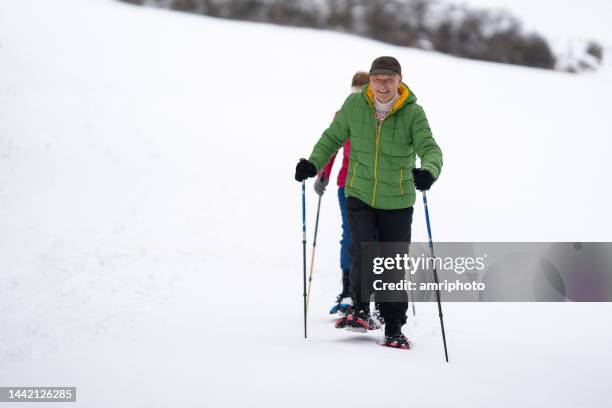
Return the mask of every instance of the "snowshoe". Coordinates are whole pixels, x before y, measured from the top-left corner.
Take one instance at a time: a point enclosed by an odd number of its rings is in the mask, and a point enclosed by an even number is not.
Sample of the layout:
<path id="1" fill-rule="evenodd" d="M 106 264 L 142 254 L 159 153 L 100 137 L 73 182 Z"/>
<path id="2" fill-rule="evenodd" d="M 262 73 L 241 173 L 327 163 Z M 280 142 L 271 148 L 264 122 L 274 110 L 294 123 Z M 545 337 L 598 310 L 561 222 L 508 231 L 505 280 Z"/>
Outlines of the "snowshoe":
<path id="1" fill-rule="evenodd" d="M 338 319 L 335 324 L 335 328 L 344 328 L 350 331 L 365 333 L 369 330 L 375 330 L 380 329 L 381 326 L 379 321 L 377 319 L 370 316 L 369 311 L 365 310 L 359 310 Z"/>
<path id="2" fill-rule="evenodd" d="M 381 344 L 384 346 L 394 348 L 405 349 L 407 350 L 411 348 L 411 345 L 407 338 L 400 332 L 399 334 L 385 335 L 384 342 Z"/>

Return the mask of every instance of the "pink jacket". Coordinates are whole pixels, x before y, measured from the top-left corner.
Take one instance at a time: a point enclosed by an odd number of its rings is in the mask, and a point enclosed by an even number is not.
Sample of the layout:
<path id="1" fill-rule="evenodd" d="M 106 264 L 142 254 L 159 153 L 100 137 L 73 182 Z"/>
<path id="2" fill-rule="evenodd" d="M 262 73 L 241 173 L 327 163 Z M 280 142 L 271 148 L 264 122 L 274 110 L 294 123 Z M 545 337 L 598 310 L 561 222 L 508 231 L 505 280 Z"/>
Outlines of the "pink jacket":
<path id="1" fill-rule="evenodd" d="M 343 147 L 343 155 L 342 166 L 339 172 L 337 180 L 337 184 L 339 188 L 344 188 L 347 175 L 348 169 L 350 150 L 350 141 L 348 138 Z M 334 154 L 329 161 L 320 172 L 328 179 L 329 179 L 335 159 L 337 154 Z"/>

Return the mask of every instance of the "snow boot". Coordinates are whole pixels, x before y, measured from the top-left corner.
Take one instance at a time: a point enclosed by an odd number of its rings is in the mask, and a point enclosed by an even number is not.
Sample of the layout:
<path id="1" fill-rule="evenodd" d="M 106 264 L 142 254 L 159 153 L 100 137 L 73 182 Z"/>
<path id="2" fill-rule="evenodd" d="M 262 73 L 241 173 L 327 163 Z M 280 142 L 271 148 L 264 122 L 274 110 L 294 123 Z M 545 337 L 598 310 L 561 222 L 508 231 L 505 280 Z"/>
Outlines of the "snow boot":
<path id="1" fill-rule="evenodd" d="M 345 292 L 343 292 L 337 296 L 336 300 L 336 304 L 330 309 L 329 314 L 337 314 L 341 316 L 346 316 L 352 311 L 353 303 L 351 296 Z"/>

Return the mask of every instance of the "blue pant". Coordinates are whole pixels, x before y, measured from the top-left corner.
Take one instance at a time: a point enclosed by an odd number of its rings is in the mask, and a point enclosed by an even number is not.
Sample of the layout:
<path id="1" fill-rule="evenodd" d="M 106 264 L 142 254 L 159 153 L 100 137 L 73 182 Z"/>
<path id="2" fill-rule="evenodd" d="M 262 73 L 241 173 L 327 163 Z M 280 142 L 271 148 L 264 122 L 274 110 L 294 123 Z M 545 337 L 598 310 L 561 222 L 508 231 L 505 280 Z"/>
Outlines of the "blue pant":
<path id="1" fill-rule="evenodd" d="M 347 217 L 345 190 L 344 188 L 338 188 L 338 194 L 339 204 L 341 212 L 342 222 L 342 235 L 340 243 L 341 244 L 340 255 L 340 266 L 344 276 L 346 274 L 348 279 L 348 273 L 350 269 L 351 263 L 351 259 L 349 253 L 349 249 L 351 245 L 352 241 L 347 222 Z"/>

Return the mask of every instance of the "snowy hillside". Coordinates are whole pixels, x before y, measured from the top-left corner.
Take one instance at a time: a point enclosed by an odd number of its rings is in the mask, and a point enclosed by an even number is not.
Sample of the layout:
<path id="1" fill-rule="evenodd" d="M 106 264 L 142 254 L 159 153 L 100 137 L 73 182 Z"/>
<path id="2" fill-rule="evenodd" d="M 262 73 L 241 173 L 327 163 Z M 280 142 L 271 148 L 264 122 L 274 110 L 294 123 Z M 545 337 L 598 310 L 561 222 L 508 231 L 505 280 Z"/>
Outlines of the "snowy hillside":
<path id="1" fill-rule="evenodd" d="M 310 338 L 305 342 L 302 335 L 300 186 L 292 179 L 297 158 L 306 156 L 347 94 L 352 74 L 380 55 L 395 55 L 403 65 L 404 78 L 426 109 L 433 131 L 446 156 L 443 174 L 429 195 L 434 240 L 441 241 L 611 241 L 612 231 L 609 153 L 612 146 L 608 107 L 612 68 L 608 64 L 595 74 L 575 75 L 465 60 L 417 50 L 404 49 L 341 34 L 228 21 L 132 6 L 110 0 L 0 1 L 0 386 L 77 386 L 77 407 L 338 406 L 348 403 L 345 389 L 364 391 L 349 398 L 353 406 L 401 404 L 432 407 L 607 406 L 612 329 L 608 326 L 611 304 L 448 304 L 444 305 L 451 364 L 444 363 L 435 304 L 420 304 L 404 330 L 416 347 L 407 353 L 377 346 L 380 332 L 361 336 L 335 330 L 327 311 L 339 288 L 338 245 L 340 226 L 334 187 L 323 199 L 310 318 Z M 415 209 L 413 240 L 427 238 L 420 204 Z M 316 196 L 308 183 L 308 240 L 312 238 Z"/>

